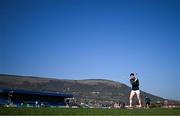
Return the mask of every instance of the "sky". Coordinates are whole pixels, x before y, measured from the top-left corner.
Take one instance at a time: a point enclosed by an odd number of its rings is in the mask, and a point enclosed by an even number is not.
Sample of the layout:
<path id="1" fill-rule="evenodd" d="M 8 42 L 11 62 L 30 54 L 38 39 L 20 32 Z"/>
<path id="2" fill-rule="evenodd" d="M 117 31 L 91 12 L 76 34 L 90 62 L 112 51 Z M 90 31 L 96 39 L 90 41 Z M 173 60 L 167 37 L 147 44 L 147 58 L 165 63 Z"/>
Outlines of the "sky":
<path id="1" fill-rule="evenodd" d="M 10 74 L 46 77 L 64 79 L 73 79 L 77 80 L 82 79 L 105 79 L 112 80 L 124 83 L 130 86 L 129 79 L 129 74 L 132 72 L 136 72 L 140 82 L 140 89 L 147 92 L 166 98 L 180 100 L 180 95 L 178 91 L 180 87 L 180 59 L 180 1 L 176 0 L 0 0 L 0 73 L 5 74 Z"/>

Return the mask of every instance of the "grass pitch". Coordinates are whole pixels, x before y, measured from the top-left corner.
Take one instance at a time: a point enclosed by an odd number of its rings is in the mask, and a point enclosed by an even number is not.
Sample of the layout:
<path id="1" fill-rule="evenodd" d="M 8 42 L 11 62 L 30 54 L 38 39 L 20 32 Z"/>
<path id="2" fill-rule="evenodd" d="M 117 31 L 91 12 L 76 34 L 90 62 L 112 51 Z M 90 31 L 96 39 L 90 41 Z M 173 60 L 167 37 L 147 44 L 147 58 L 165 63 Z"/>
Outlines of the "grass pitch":
<path id="1" fill-rule="evenodd" d="M 79 108 L 75 109 L 67 108 L 68 109 L 64 108 L 0 108 L 0 115 L 180 115 L 180 108 L 170 109 L 161 109 L 163 108 L 155 109 L 94 109 L 83 109 Z"/>

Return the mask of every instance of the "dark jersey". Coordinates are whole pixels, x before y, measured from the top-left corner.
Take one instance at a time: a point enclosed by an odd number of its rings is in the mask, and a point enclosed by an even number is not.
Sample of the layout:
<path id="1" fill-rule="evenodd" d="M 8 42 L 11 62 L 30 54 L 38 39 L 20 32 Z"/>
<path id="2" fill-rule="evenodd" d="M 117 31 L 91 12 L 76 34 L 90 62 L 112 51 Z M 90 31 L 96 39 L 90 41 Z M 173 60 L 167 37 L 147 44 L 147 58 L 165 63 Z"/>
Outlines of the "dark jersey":
<path id="1" fill-rule="evenodd" d="M 130 82 L 132 86 L 132 90 L 139 90 L 139 80 L 138 79 L 134 80 L 135 79 L 130 79 Z"/>
<path id="2" fill-rule="evenodd" d="M 148 104 L 150 104 L 151 99 L 147 97 L 145 99 L 145 103 Z"/>

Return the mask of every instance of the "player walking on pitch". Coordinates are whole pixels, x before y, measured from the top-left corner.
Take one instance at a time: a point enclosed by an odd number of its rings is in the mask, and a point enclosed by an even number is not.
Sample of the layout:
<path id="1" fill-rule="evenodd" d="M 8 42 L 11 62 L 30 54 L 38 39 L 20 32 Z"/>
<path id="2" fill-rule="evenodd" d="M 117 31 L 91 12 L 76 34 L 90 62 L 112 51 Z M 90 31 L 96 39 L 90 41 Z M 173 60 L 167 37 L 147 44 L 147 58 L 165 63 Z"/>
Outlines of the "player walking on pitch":
<path id="1" fill-rule="evenodd" d="M 132 88 L 129 99 L 130 105 L 131 108 L 132 106 L 132 99 L 135 94 L 137 95 L 137 98 L 139 102 L 139 107 L 143 107 L 141 105 L 140 93 L 139 86 L 139 81 L 137 77 L 136 77 L 134 73 L 131 73 L 130 76 L 130 82 L 132 86 Z"/>

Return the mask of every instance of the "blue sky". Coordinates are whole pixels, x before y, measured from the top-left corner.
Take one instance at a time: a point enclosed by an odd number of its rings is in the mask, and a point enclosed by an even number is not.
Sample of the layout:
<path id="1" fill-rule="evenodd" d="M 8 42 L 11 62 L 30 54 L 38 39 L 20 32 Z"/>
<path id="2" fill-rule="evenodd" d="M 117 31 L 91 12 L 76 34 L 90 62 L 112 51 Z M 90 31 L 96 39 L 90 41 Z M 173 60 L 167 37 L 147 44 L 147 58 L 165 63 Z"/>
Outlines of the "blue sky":
<path id="1" fill-rule="evenodd" d="M 0 57 L 0 73 L 10 74 L 25 75 L 41 76 L 65 79 L 83 79 L 98 78 L 118 81 L 129 85 L 129 74 L 132 72 L 137 72 L 141 85 L 142 90 L 167 98 L 180 100 L 180 95 L 178 92 L 180 79 L 180 39 L 180 7 L 179 9 L 180 3 L 178 0 L 1 0 L 0 3 Z"/>

